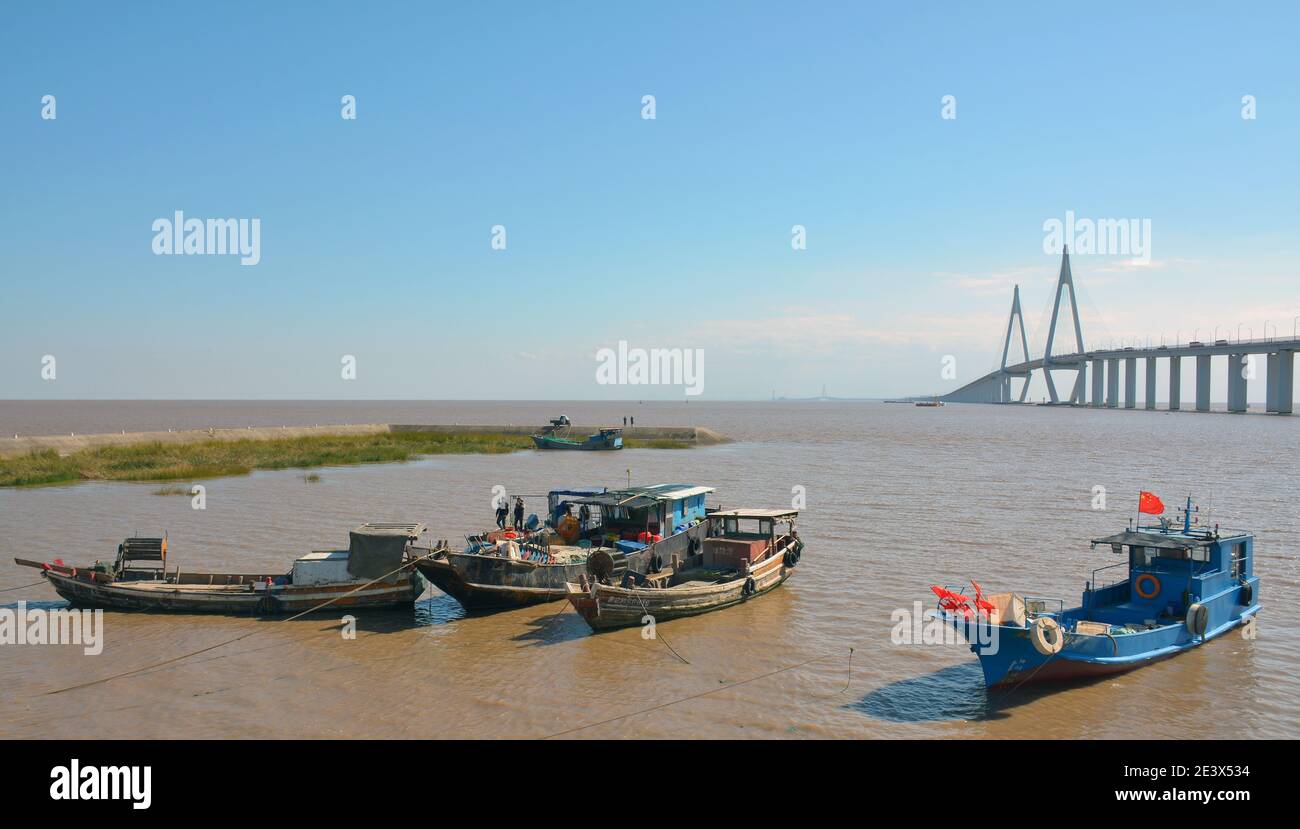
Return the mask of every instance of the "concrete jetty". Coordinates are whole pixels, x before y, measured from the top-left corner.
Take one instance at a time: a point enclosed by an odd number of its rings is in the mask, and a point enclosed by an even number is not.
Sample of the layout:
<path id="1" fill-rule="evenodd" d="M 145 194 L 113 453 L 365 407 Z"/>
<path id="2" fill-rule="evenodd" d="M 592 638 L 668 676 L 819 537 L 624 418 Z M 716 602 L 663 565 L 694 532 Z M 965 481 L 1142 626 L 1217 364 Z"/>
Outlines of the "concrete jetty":
<path id="1" fill-rule="evenodd" d="M 43 436 L 0 436 L 0 458 L 52 449 L 63 455 L 104 446 L 127 446 L 156 443 L 169 444 L 184 444 L 214 441 L 270 440 L 337 435 L 358 435 L 409 432 L 423 432 L 453 434 L 488 434 L 531 435 L 540 432 L 540 426 L 457 424 L 353 424 L 285 427 L 259 427 Z M 730 442 L 723 436 L 705 427 L 667 427 L 645 426 L 624 428 L 625 438 L 641 440 L 678 440 L 701 446 Z M 571 428 L 575 435 L 591 434 L 601 427 L 575 425 Z"/>

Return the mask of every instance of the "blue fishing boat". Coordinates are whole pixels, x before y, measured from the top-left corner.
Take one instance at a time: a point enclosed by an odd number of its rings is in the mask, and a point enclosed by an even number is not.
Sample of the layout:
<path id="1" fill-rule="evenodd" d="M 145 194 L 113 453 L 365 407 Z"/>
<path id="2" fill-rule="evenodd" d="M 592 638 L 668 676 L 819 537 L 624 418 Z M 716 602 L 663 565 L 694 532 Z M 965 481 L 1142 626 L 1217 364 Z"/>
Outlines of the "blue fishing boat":
<path id="1" fill-rule="evenodd" d="M 1131 530 L 1091 541 L 1128 560 L 1096 569 L 1083 590 L 1081 606 L 1065 609 L 1062 600 L 1005 593 L 988 595 L 973 581 L 974 599 L 950 588 L 931 587 L 939 597 L 938 615 L 958 629 L 979 659 L 989 689 L 1011 689 L 1030 682 L 1059 681 L 1124 672 L 1187 651 L 1252 620 L 1259 610 L 1259 581 L 1253 570 L 1254 536 L 1246 531 L 1194 526 L 1197 510 L 1188 497 L 1180 525 L 1163 518 L 1154 527 L 1134 523 Z M 1108 583 L 1105 572 L 1127 566 L 1127 577 Z M 1156 496 L 1143 492 L 1142 516 L 1148 496 L 1164 511 Z"/>

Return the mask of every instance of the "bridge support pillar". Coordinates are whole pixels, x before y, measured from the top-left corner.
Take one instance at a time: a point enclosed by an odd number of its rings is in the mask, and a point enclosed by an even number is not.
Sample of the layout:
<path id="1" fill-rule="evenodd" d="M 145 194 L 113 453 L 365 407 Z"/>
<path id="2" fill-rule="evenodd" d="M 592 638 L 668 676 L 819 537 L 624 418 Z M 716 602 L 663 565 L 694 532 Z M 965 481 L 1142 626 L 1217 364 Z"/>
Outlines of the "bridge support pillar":
<path id="1" fill-rule="evenodd" d="M 1091 362 L 1091 385 L 1092 389 L 1091 396 L 1091 405 L 1095 408 L 1103 406 L 1104 370 L 1104 365 L 1102 360 L 1094 358 Z"/>
<path id="2" fill-rule="evenodd" d="M 1247 408 L 1247 376 L 1249 355 L 1233 354 L 1229 356 L 1228 377 L 1228 412 L 1245 412 Z"/>
<path id="3" fill-rule="evenodd" d="M 1211 357 L 1207 354 L 1196 355 L 1196 411 L 1203 412 L 1208 412 L 1210 408 Z"/>
<path id="4" fill-rule="evenodd" d="M 1087 399 L 1087 382 L 1086 371 L 1087 365 L 1086 361 L 1080 361 L 1077 365 L 1076 381 L 1073 390 L 1072 403 L 1076 405 L 1086 405 Z"/>
<path id="5" fill-rule="evenodd" d="M 1293 412 L 1295 352 L 1290 350 L 1279 351 L 1279 386 L 1277 400 L 1279 413 L 1291 414 Z"/>
<path id="6" fill-rule="evenodd" d="M 1125 358 L 1125 379 L 1124 408 L 1129 409 L 1135 408 L 1136 404 L 1137 375 L 1136 368 L 1137 360 L 1133 357 Z"/>
<path id="7" fill-rule="evenodd" d="M 1115 358 L 1107 359 L 1107 386 L 1106 407 L 1115 409 L 1118 405 L 1119 389 L 1119 360 Z"/>
<path id="8" fill-rule="evenodd" d="M 1181 375 L 1181 357 L 1175 356 L 1170 358 L 1169 393 L 1169 411 L 1176 411 L 1180 409 Z"/>
<path id="9" fill-rule="evenodd" d="M 1009 375 L 1003 375 L 999 388 L 999 403 L 1005 403 L 1010 402 L 1010 379 Z"/>
<path id="10" fill-rule="evenodd" d="M 1151 410 L 1155 409 L 1156 405 L 1156 376 L 1157 360 L 1153 357 L 1147 357 L 1145 360 L 1145 396 L 1144 405 L 1146 409 Z"/>
<path id="11" fill-rule="evenodd" d="M 1292 414 L 1294 391 L 1294 351 L 1283 350 L 1267 356 L 1267 412 Z"/>

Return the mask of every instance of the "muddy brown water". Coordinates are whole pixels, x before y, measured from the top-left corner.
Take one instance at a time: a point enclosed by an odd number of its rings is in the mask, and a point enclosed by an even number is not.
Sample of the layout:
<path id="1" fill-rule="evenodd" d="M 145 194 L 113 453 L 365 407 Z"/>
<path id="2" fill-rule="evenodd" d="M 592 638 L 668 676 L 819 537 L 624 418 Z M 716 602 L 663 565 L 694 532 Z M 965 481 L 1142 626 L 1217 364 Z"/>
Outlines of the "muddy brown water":
<path id="1" fill-rule="evenodd" d="M 737 442 L 699 449 L 433 457 L 409 463 L 318 469 L 319 483 L 293 470 L 205 481 L 207 509 L 191 510 L 189 497 L 156 495 L 157 484 L 99 483 L 0 491 L 0 608 L 62 606 L 47 585 L 12 590 L 37 579 L 11 557 L 86 561 L 111 556 L 124 535 L 169 532 L 172 560 L 187 569 L 282 570 L 301 552 L 344 545 L 348 529 L 365 520 L 425 520 L 436 537 L 456 538 L 491 524 L 492 486 L 523 494 L 531 511 L 550 488 L 635 482 L 693 482 L 717 487 L 711 505 L 789 506 L 795 486 L 807 493 L 800 525 L 808 549 L 793 578 L 773 594 L 725 611 L 662 624 L 654 641 L 634 629 L 594 635 L 564 603 L 469 617 L 449 598 L 431 589 L 410 612 L 360 615 L 354 641 L 340 636 L 338 613 L 292 621 L 106 613 L 103 654 L 87 657 L 78 646 L 0 644 L 0 737 L 496 737 L 971 737 L 1297 737 L 1300 647 L 1288 623 L 1296 601 L 1300 418 L 952 405 L 941 409 L 859 402 L 686 403 L 84 402 L 1 401 L 0 435 L 348 422 L 539 423 L 562 412 L 576 421 L 709 426 Z M 987 588 L 1061 597 L 1073 605 L 1092 570 L 1115 561 L 1108 550 L 1090 550 L 1086 540 L 1125 528 L 1141 488 L 1156 490 L 1171 507 L 1191 491 L 1212 521 L 1255 530 L 1263 609 L 1253 641 L 1233 632 L 1189 653 L 1131 673 L 1083 685 L 986 696 L 974 657 L 961 645 L 892 644 L 890 611 L 930 601 L 928 584 L 978 580 Z M 1092 510 L 1094 486 L 1107 487 L 1107 510 Z M 133 675 L 71 691 L 60 689 L 131 671 Z M 156 664 L 215 645 L 221 646 L 165 666 Z"/>

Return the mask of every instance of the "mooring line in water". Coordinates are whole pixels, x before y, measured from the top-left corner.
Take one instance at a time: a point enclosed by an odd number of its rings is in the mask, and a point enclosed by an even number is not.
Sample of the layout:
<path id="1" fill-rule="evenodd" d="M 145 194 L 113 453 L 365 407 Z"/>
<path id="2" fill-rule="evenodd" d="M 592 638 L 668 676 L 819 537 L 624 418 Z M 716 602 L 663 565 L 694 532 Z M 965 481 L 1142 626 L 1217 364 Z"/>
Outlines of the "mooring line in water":
<path id="1" fill-rule="evenodd" d="M 834 654 L 824 654 L 796 664 L 781 668 L 737 682 L 652 706 L 600 721 L 586 724 L 545 736 L 539 739 L 545 740 L 564 736 L 587 729 L 616 722 L 627 718 L 652 712 L 678 704 L 690 701 L 789 671 L 829 658 Z"/>
<path id="2" fill-rule="evenodd" d="M 666 639 L 660 636 L 656 625 L 654 634 L 654 638 L 663 642 L 670 652 L 682 662 L 689 665 L 691 663 L 679 654 Z M 653 616 L 648 610 L 634 585 L 631 589 L 634 596 L 636 596 L 643 609 L 644 613 L 653 620 Z"/>
<path id="3" fill-rule="evenodd" d="M 47 692 L 43 695 L 55 695 L 109 682 L 118 679 L 154 671 L 184 660 L 242 640 L 265 631 L 260 629 L 247 632 L 231 639 L 159 662 L 106 677 Z M 416 562 L 434 555 L 436 551 L 406 562 L 400 567 L 351 590 L 292 616 L 278 621 L 285 622 L 292 621 L 310 613 L 315 612 L 404 570 Z"/>
<path id="4" fill-rule="evenodd" d="M 4 589 L 0 591 L 2 593 L 28 588 L 46 583 L 44 579 L 43 580 L 26 585 Z"/>

